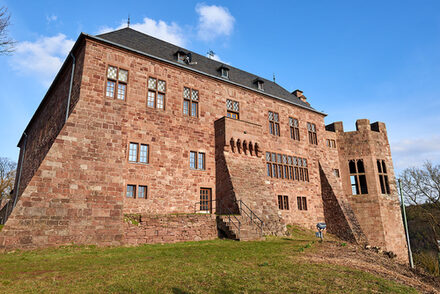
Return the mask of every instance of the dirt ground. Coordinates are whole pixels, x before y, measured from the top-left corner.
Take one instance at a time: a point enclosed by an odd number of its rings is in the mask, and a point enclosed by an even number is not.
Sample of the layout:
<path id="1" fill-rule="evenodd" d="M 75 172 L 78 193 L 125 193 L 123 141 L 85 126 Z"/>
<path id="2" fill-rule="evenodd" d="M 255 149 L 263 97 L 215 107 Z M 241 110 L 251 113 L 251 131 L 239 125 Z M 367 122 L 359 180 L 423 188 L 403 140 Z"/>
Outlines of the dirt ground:
<path id="1" fill-rule="evenodd" d="M 306 252 L 303 258 L 309 262 L 318 263 L 324 263 L 340 265 L 364 271 L 414 288 L 423 293 L 440 293 L 440 279 L 432 277 L 417 269 L 411 270 L 408 266 L 402 265 L 382 253 L 378 253 L 372 250 L 365 249 L 361 246 L 350 244 L 341 243 L 341 241 L 325 241 L 318 246 L 317 250 Z"/>

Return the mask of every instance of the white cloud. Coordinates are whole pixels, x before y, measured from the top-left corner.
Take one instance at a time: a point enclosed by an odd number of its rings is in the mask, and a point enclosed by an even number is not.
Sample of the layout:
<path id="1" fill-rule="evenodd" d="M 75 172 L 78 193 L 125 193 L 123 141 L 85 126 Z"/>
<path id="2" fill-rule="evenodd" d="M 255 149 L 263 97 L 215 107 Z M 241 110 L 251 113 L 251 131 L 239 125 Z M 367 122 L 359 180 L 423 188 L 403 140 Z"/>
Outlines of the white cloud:
<path id="1" fill-rule="evenodd" d="M 196 4 L 196 11 L 199 15 L 198 36 L 203 40 L 208 41 L 214 39 L 219 36 L 228 36 L 232 33 L 234 25 L 235 19 L 230 13 L 228 9 L 224 7 L 220 6 L 213 5 L 209 6 L 202 3 Z"/>
<path id="2" fill-rule="evenodd" d="M 152 19 L 145 17 L 141 23 L 136 23 L 129 25 L 133 29 L 147 34 L 157 38 L 179 46 L 184 46 L 186 43 L 186 39 L 184 35 L 181 27 L 174 22 L 168 24 L 162 20 L 156 21 Z M 104 27 L 99 30 L 99 35 L 110 31 L 125 28 L 127 25 L 126 21 L 122 21 L 120 25 L 116 28 Z"/>
<path id="3" fill-rule="evenodd" d="M 11 59 L 11 64 L 12 68 L 21 74 L 36 76 L 45 86 L 49 85 L 60 68 L 64 60 L 74 44 L 73 40 L 69 39 L 63 34 L 59 34 L 50 38 L 46 36 L 41 37 L 34 42 L 27 41 L 18 43 L 15 53 Z"/>
<path id="4" fill-rule="evenodd" d="M 49 23 L 57 20 L 58 18 L 58 16 L 57 16 L 53 14 L 49 16 L 46 16 L 47 23 Z"/>
<path id="5" fill-rule="evenodd" d="M 207 57 L 214 60 L 222 63 L 230 65 L 228 64 L 231 64 L 221 59 L 218 55 L 214 53 L 215 54 L 211 55 L 208 53 L 207 52 L 206 57 Z"/>
<path id="6" fill-rule="evenodd" d="M 409 167 L 422 165 L 427 159 L 433 162 L 440 162 L 440 136 L 435 135 L 430 137 L 405 139 L 393 142 L 391 142 L 391 146 L 395 170 L 399 171 Z"/>

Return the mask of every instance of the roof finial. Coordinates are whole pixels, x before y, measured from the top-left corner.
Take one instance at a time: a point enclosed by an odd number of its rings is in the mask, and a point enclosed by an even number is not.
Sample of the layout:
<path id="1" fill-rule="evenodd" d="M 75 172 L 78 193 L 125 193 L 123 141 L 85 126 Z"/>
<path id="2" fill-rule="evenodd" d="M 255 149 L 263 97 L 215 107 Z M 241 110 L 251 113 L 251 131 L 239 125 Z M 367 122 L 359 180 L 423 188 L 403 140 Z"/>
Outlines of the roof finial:
<path id="1" fill-rule="evenodd" d="M 127 26 L 129 29 L 130 25 L 130 15 L 128 15 Z"/>
<path id="2" fill-rule="evenodd" d="M 207 53 L 207 57 L 211 59 L 214 59 L 215 53 L 214 51 L 210 49 Z"/>
<path id="3" fill-rule="evenodd" d="M 273 81 L 275 84 L 276 80 L 275 73 L 273 73 Z"/>

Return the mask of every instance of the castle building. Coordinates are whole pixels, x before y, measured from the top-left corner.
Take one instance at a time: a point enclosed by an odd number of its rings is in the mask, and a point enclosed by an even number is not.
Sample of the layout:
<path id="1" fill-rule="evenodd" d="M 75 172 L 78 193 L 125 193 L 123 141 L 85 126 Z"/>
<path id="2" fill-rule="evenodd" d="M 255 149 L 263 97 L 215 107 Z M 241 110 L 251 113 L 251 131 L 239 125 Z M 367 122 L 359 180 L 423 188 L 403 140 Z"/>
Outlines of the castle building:
<path id="1" fill-rule="evenodd" d="M 0 215 L 5 225 L 0 234 L 0 247 L 6 250 L 14 248 L 32 248 L 72 244 L 117 245 L 211 239 L 221 235 L 242 240 L 258 239 L 267 234 L 284 235 L 286 224 L 296 224 L 313 229 L 318 222 L 325 222 L 329 231 L 348 241 L 380 246 L 395 253 L 400 260 L 407 261 L 406 247 L 389 144 L 385 124 L 362 119 L 356 121 L 356 131 L 344 132 L 342 122 L 324 125 L 325 114 L 314 109 L 300 90 L 289 92 L 276 83 L 128 28 L 96 36 L 81 34 L 19 141 L 20 152 L 14 198 L 0 210 Z"/>

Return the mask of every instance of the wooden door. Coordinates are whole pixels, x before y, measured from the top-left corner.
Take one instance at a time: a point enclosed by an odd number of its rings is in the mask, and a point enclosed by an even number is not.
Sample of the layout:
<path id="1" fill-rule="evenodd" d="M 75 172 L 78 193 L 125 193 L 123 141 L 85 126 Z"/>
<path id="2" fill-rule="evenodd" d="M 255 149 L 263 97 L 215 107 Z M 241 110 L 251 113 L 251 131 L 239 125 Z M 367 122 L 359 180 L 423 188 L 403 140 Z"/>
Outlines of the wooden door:
<path id="1" fill-rule="evenodd" d="M 200 191 L 200 211 L 204 212 L 208 212 L 211 213 L 212 211 L 212 201 L 211 189 L 209 188 L 201 188 Z"/>

